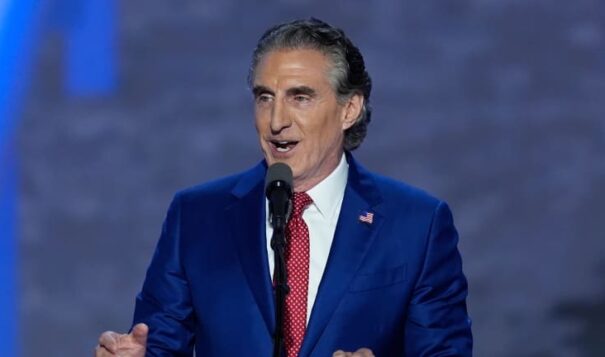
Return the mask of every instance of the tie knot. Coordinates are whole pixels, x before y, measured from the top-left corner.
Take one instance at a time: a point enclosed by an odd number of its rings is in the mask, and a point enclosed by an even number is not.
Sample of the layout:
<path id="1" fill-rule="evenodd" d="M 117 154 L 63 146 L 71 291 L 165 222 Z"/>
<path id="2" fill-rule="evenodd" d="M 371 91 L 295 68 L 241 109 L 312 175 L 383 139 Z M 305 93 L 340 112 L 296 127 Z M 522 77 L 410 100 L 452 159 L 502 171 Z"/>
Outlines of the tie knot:
<path id="1" fill-rule="evenodd" d="M 293 202 L 292 217 L 301 217 L 303 212 L 313 201 L 309 195 L 305 192 L 294 192 L 293 197 Z"/>

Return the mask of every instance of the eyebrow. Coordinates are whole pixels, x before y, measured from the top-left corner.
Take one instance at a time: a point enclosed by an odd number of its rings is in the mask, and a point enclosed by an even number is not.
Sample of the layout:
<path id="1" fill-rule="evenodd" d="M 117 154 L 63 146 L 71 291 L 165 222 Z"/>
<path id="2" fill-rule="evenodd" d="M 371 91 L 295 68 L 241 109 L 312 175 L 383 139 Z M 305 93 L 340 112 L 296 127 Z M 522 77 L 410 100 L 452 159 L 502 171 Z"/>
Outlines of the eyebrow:
<path id="1" fill-rule="evenodd" d="M 252 92 L 255 98 L 261 95 L 262 94 L 269 94 L 274 95 L 275 93 L 270 89 L 269 88 L 262 85 L 255 85 L 253 88 Z"/>
<path id="2" fill-rule="evenodd" d="M 316 90 L 310 87 L 306 86 L 298 86 L 287 89 L 286 94 L 287 96 L 306 95 L 313 97 L 317 94 Z M 262 94 L 268 94 L 275 95 L 274 91 L 265 86 L 261 85 L 257 85 L 253 87 L 252 93 L 256 98 Z"/>
<path id="3" fill-rule="evenodd" d="M 316 90 L 310 87 L 306 86 L 296 86 L 298 87 L 289 88 L 286 92 L 287 96 L 306 95 L 313 97 L 316 95 Z"/>

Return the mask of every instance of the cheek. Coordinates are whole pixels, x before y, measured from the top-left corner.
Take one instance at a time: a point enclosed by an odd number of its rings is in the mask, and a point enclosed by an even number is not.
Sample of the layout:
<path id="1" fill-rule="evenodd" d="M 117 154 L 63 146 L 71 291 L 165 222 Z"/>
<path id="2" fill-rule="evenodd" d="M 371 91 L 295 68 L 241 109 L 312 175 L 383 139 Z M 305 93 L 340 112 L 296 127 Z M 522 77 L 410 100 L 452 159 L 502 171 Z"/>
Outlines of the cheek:
<path id="1" fill-rule="evenodd" d="M 320 130 L 321 130 L 321 134 L 324 146 L 330 146 L 335 143 L 339 141 L 339 139 L 343 134 L 343 130 L 342 123 L 335 118 L 333 117 L 328 119 Z"/>
<path id="2" fill-rule="evenodd" d="M 256 112 L 255 115 L 255 127 L 258 133 L 262 133 L 267 130 L 267 125 L 263 119 L 263 117 L 261 113 Z"/>

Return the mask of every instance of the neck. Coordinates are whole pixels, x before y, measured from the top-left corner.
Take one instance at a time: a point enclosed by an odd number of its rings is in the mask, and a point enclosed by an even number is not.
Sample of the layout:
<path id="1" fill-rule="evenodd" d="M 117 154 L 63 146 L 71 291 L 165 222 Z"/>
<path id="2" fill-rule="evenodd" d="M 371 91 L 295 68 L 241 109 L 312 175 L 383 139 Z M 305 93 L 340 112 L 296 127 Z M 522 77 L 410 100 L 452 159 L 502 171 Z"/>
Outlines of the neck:
<path id="1" fill-rule="evenodd" d="M 304 192 L 308 191 L 324 180 L 327 177 L 337 168 L 341 160 L 344 151 L 340 151 L 338 155 L 334 158 L 331 158 L 322 169 L 315 175 L 311 175 L 310 177 L 302 178 L 294 178 L 293 187 L 294 192 Z"/>

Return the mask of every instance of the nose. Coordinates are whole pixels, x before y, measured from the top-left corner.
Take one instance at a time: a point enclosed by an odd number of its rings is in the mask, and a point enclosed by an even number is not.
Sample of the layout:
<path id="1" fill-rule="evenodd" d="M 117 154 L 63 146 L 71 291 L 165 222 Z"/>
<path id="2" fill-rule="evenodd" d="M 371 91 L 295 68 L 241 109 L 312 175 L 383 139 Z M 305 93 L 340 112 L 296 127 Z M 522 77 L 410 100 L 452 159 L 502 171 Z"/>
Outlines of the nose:
<path id="1" fill-rule="evenodd" d="M 270 127 L 273 134 L 277 134 L 286 128 L 291 126 L 292 123 L 289 117 L 289 115 L 284 104 L 281 100 L 275 100 L 271 113 Z"/>

